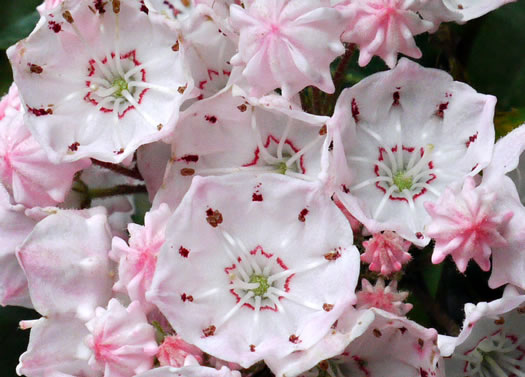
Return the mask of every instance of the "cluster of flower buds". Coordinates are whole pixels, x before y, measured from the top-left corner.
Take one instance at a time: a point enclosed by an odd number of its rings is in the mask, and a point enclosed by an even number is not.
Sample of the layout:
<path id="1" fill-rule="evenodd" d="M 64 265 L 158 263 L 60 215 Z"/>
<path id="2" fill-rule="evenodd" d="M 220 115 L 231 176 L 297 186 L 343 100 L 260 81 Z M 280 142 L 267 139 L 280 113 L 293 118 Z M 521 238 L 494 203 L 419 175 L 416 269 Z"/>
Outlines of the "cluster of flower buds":
<path id="1" fill-rule="evenodd" d="M 17 373 L 30 377 L 247 377 L 270 371 L 278 377 L 396 377 L 525 376 L 525 189 L 525 124 L 495 143 L 494 116 L 496 97 L 479 93 L 442 70 L 426 68 L 397 54 L 421 58 L 414 35 L 436 32 L 441 22 L 466 22 L 501 6 L 510 0 L 46 0 L 38 9 L 41 18 L 31 34 L 8 50 L 15 82 L 0 103 L 0 293 L 0 304 L 33 308 L 43 317 L 19 324 L 31 332 L 27 351 L 21 355 Z M 463 273 L 471 260 L 490 273 L 489 287 L 507 286 L 504 297 L 491 303 L 467 304 L 464 327 L 457 337 L 442 335 L 407 318 L 407 292 L 396 290 L 406 264 L 433 240 L 432 264 L 442 263 L 449 255 Z M 342 77 L 330 65 L 338 59 L 341 70 L 357 48 L 361 67 L 378 55 L 390 68 L 343 90 Z M 135 218 L 135 193 L 147 193 L 152 205 L 142 221 Z"/>

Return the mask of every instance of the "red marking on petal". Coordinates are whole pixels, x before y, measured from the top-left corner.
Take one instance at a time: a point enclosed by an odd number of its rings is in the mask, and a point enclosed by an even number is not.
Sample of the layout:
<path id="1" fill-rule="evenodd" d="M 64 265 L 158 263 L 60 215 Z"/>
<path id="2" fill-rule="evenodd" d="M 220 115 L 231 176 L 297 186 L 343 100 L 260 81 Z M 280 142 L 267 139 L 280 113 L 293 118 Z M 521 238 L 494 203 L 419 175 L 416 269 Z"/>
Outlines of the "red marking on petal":
<path id="1" fill-rule="evenodd" d="M 213 80 L 213 76 L 211 75 L 219 76 L 219 72 L 211 69 L 208 69 L 208 76 L 210 80 Z"/>
<path id="2" fill-rule="evenodd" d="M 298 220 L 302 222 L 305 222 L 306 218 L 306 216 L 309 212 L 309 210 L 305 208 L 302 210 L 301 211 L 298 216 Z"/>
<path id="3" fill-rule="evenodd" d="M 253 193 L 252 196 L 252 201 L 257 202 L 261 202 L 263 201 L 263 197 L 262 194 L 258 193 Z"/>
<path id="4" fill-rule="evenodd" d="M 74 152 L 78 150 L 78 147 L 81 145 L 77 142 L 75 142 L 71 144 L 68 148 L 70 151 Z"/>
<path id="5" fill-rule="evenodd" d="M 217 121 L 217 117 L 213 115 L 209 116 L 211 115 L 205 115 L 205 120 L 211 123 L 211 124 L 215 124 Z"/>
<path id="6" fill-rule="evenodd" d="M 227 267 L 224 269 L 225 273 L 229 275 L 231 272 L 232 271 L 236 269 L 236 265 L 235 263 L 231 265 L 232 266 Z"/>
<path id="7" fill-rule="evenodd" d="M 181 299 L 183 302 L 190 301 L 188 302 L 193 302 L 194 299 L 193 298 L 191 295 L 186 295 L 188 294 L 184 293 L 181 295 Z"/>
<path id="8" fill-rule="evenodd" d="M 331 304 L 324 303 L 323 306 L 323 310 L 327 312 L 331 311 L 334 307 L 334 306 L 335 305 Z"/>
<path id="9" fill-rule="evenodd" d="M 334 261 L 341 257 L 341 255 L 339 251 L 335 250 L 335 251 L 330 252 L 324 255 L 325 260 Z"/>
<path id="10" fill-rule="evenodd" d="M 183 161 L 187 163 L 193 162 L 197 162 L 199 160 L 199 156 L 197 155 L 186 155 L 176 160 L 179 161 Z"/>
<path id="11" fill-rule="evenodd" d="M 355 98 L 353 98 L 351 103 L 351 107 L 352 117 L 353 117 L 355 122 L 357 123 L 359 120 L 359 114 L 360 114 L 358 105 Z"/>
<path id="12" fill-rule="evenodd" d="M 39 116 L 53 115 L 53 110 L 50 108 L 45 109 L 43 108 L 33 108 L 29 106 L 27 106 L 28 111 L 34 115 L 38 117 Z"/>
<path id="13" fill-rule="evenodd" d="M 58 23 L 54 21 L 49 21 L 48 24 L 48 28 L 56 33 L 59 33 L 62 29 L 61 25 Z"/>
<path id="14" fill-rule="evenodd" d="M 397 106 L 401 103 L 399 101 L 400 99 L 400 95 L 399 91 L 397 91 L 393 93 L 393 106 Z"/>
<path id="15" fill-rule="evenodd" d="M 467 142 L 466 143 L 466 147 L 468 148 L 471 144 L 472 143 L 476 141 L 478 136 L 478 132 L 477 131 L 474 135 L 470 136 Z"/>
<path id="16" fill-rule="evenodd" d="M 422 233 L 421 232 L 417 232 L 416 234 L 416 238 L 421 239 L 425 238 L 424 237 Z"/>
<path id="17" fill-rule="evenodd" d="M 190 251 L 182 246 L 179 249 L 179 253 L 182 257 L 187 258 L 188 258 Z"/>
<path id="18" fill-rule="evenodd" d="M 443 103 L 439 104 L 435 114 L 440 118 L 444 119 L 444 111 L 448 108 L 449 102 L 445 102 L 447 103 Z"/>
<path id="19" fill-rule="evenodd" d="M 249 346 L 250 352 L 255 352 L 256 350 L 256 346 L 252 344 L 250 345 Z"/>
<path id="20" fill-rule="evenodd" d="M 207 217 L 206 219 L 209 224 L 213 227 L 216 227 L 223 222 L 223 218 L 221 213 L 217 210 L 213 211 L 210 207 L 206 212 Z"/>

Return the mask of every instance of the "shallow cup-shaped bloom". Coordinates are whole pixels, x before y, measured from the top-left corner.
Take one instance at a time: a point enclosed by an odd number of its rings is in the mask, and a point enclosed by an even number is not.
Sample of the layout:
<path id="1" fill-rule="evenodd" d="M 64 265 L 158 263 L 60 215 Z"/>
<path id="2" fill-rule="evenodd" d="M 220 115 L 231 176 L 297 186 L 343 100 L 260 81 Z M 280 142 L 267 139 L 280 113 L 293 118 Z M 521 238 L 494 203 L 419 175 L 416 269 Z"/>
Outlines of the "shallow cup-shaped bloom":
<path id="1" fill-rule="evenodd" d="M 357 249 L 352 245 L 352 232 L 345 218 L 318 185 L 275 174 L 259 175 L 240 174 L 221 177 L 195 177 L 190 189 L 168 223 L 166 230 L 167 239 L 161 250 L 151 289 L 146 295 L 164 314 L 181 337 L 213 356 L 247 367 L 271 355 L 285 355 L 294 351 L 310 347 L 327 333 L 340 314 L 354 302 L 359 264 Z"/>

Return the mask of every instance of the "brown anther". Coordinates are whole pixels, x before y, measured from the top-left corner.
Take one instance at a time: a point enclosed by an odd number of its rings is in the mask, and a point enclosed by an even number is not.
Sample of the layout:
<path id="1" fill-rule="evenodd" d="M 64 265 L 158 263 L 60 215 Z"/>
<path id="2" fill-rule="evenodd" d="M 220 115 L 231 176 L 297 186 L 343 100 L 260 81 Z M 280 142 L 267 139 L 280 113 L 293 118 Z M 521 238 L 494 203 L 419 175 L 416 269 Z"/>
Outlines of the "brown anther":
<path id="1" fill-rule="evenodd" d="M 319 135 L 324 136 L 322 135 L 326 135 L 327 131 L 327 126 L 325 125 L 323 125 L 319 131 Z"/>
<path id="2" fill-rule="evenodd" d="M 43 72 L 43 68 L 41 66 L 34 64 L 30 64 L 30 70 L 32 73 L 41 74 Z"/>
<path id="3" fill-rule="evenodd" d="M 500 317 L 493 322 L 497 325 L 503 325 L 505 322 L 504 318 L 502 316 Z"/>
<path id="4" fill-rule="evenodd" d="M 206 219 L 209 224 L 213 227 L 215 228 L 216 227 L 223 222 L 223 217 L 221 213 L 217 210 L 213 211 L 212 209 L 208 209 L 206 212 L 207 217 Z"/>
<path id="5" fill-rule="evenodd" d="M 179 46 L 179 41 L 176 42 L 176 43 L 172 45 L 172 50 L 176 52 L 179 51 L 180 45 Z"/>
<path id="6" fill-rule="evenodd" d="M 71 144 L 68 148 L 71 152 L 74 152 L 78 150 L 78 147 L 81 145 L 77 142 L 75 142 Z"/>
<path id="7" fill-rule="evenodd" d="M 162 130 L 163 126 L 163 124 L 159 124 L 158 123 L 157 128 L 158 131 Z"/>
<path id="8" fill-rule="evenodd" d="M 246 104 L 242 104 L 237 107 L 241 112 L 245 112 L 247 109 L 247 108 Z"/>
<path id="9" fill-rule="evenodd" d="M 195 170 L 190 168 L 184 168 L 180 170 L 180 174 L 183 176 L 191 176 L 195 174 Z"/>
<path id="10" fill-rule="evenodd" d="M 329 364 L 327 360 L 322 360 L 324 361 L 319 362 L 318 367 L 319 365 L 319 368 L 325 371 L 328 370 L 329 366 Z"/>
<path id="11" fill-rule="evenodd" d="M 326 260 L 333 261 L 341 257 L 341 253 L 340 255 L 339 251 L 333 251 L 324 255 L 324 257 Z"/>
<path id="12" fill-rule="evenodd" d="M 63 18 L 69 23 L 71 24 L 74 23 L 74 20 L 70 12 L 70 11 L 67 10 L 62 13 Z"/>
<path id="13" fill-rule="evenodd" d="M 523 307 L 519 307 L 517 310 L 519 314 L 525 314 L 525 306 Z"/>
<path id="14" fill-rule="evenodd" d="M 291 336 L 290 334 L 289 340 L 291 343 L 296 344 L 300 343 L 301 342 L 298 336 L 294 334 L 292 334 Z"/>
<path id="15" fill-rule="evenodd" d="M 183 94 L 185 91 L 188 85 L 187 84 L 185 86 L 181 86 L 176 90 L 181 94 Z"/>
<path id="16" fill-rule="evenodd" d="M 191 1 L 189 0 L 181 0 L 181 3 L 186 7 L 190 7 L 191 5 Z"/>
<path id="17" fill-rule="evenodd" d="M 215 334 L 216 328 L 214 325 L 212 325 L 207 328 L 203 329 L 202 331 L 205 337 L 213 336 Z"/>
<path id="18" fill-rule="evenodd" d="M 382 336 L 382 334 L 380 330 L 376 329 L 373 330 L 373 335 L 378 338 Z"/>
<path id="19" fill-rule="evenodd" d="M 323 307 L 323 310 L 327 312 L 331 311 L 334 307 L 334 306 L 335 305 L 331 304 L 324 303 L 322 309 Z"/>
<path id="20" fill-rule="evenodd" d="M 113 8 L 113 12 L 116 14 L 120 13 L 120 0 L 113 0 L 113 4 L 112 2 Z"/>
<path id="21" fill-rule="evenodd" d="M 250 352 L 255 352 L 256 350 L 256 346 L 252 344 L 250 346 L 249 344 Z"/>

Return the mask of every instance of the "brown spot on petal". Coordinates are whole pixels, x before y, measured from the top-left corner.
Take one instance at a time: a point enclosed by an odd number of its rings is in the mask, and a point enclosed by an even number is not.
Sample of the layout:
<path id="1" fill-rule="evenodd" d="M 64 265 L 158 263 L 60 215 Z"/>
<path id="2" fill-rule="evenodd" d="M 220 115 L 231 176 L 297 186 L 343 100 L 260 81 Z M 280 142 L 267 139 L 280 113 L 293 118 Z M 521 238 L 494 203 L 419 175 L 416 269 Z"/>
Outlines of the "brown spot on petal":
<path id="1" fill-rule="evenodd" d="M 157 130 L 160 131 L 162 130 L 163 126 L 163 124 L 158 124 L 157 126 Z"/>
<path id="2" fill-rule="evenodd" d="M 255 352 L 256 350 L 256 346 L 252 344 L 250 346 L 249 344 L 250 352 Z"/>
<path id="3" fill-rule="evenodd" d="M 504 318 L 502 316 L 500 317 L 493 322 L 497 325 L 503 325 L 505 322 Z"/>
<path id="4" fill-rule="evenodd" d="M 373 329 L 373 335 L 378 338 L 382 336 L 382 335 L 381 331 L 376 328 L 377 329 Z"/>
<path id="5" fill-rule="evenodd" d="M 195 170 L 190 168 L 184 168 L 180 170 L 180 174 L 183 176 L 191 176 L 195 174 Z"/>
<path id="6" fill-rule="evenodd" d="M 202 330 L 204 337 L 214 336 L 213 335 L 215 334 L 216 328 L 214 325 L 212 325 Z"/>
<path id="7" fill-rule="evenodd" d="M 420 338 L 418 338 L 418 346 L 422 349 L 424 346 L 424 340 Z"/>
<path id="8" fill-rule="evenodd" d="M 113 12 L 116 14 L 120 13 L 120 0 L 113 0 Z"/>
<path id="9" fill-rule="evenodd" d="M 324 255 L 325 260 L 334 261 L 341 257 L 341 255 L 339 251 L 333 251 Z"/>
<path id="10" fill-rule="evenodd" d="M 301 211 L 298 216 L 298 220 L 302 222 L 305 222 L 306 218 L 306 216 L 309 212 L 309 210 L 305 208 L 302 210 Z"/>
<path id="11" fill-rule="evenodd" d="M 216 227 L 223 222 L 223 217 L 221 213 L 217 210 L 212 210 L 211 208 L 206 211 L 207 221 L 212 227 Z"/>
<path id="12" fill-rule="evenodd" d="M 69 23 L 71 24 L 74 23 L 74 20 L 70 12 L 70 11 L 67 10 L 62 13 L 63 18 Z"/>
<path id="13" fill-rule="evenodd" d="M 324 125 L 320 128 L 319 133 L 319 135 L 323 136 L 326 135 L 327 131 L 327 127 L 328 126 Z"/>
<path id="14" fill-rule="evenodd" d="M 463 10 L 464 8 L 465 7 L 461 4 L 458 4 L 458 8 L 459 10 Z"/>
<path id="15" fill-rule="evenodd" d="M 191 1 L 189 0 L 181 0 L 181 3 L 186 7 L 190 7 L 191 5 Z"/>
<path id="16" fill-rule="evenodd" d="M 335 307 L 333 306 L 335 305 L 331 304 L 324 303 L 323 306 L 323 310 L 327 312 L 329 312 Z"/>
<path id="17" fill-rule="evenodd" d="M 29 64 L 28 62 L 28 64 L 30 68 L 31 73 L 40 74 L 43 72 L 43 68 L 41 66 L 34 64 Z"/>
<path id="18" fill-rule="evenodd" d="M 185 86 L 181 86 L 176 90 L 181 94 L 183 94 L 185 91 L 188 85 L 187 84 Z"/>
<path id="19" fill-rule="evenodd" d="M 297 335 L 293 334 L 291 336 L 290 334 L 289 340 L 291 343 L 296 344 L 300 343 L 301 341 Z"/>
<path id="20" fill-rule="evenodd" d="M 179 249 L 179 253 L 182 257 L 187 258 L 189 255 L 189 250 L 185 248 L 182 245 Z"/>
<path id="21" fill-rule="evenodd" d="M 329 145 L 328 150 L 329 152 L 333 151 L 334 143 L 333 145 L 333 140 L 332 140 Z"/>
<path id="22" fill-rule="evenodd" d="M 242 104 L 237 107 L 240 110 L 238 111 L 244 112 L 248 109 L 247 108 L 246 104 Z"/>
<path id="23" fill-rule="evenodd" d="M 172 46 L 172 50 L 176 52 L 179 51 L 179 41 L 178 41 L 173 45 Z"/>

